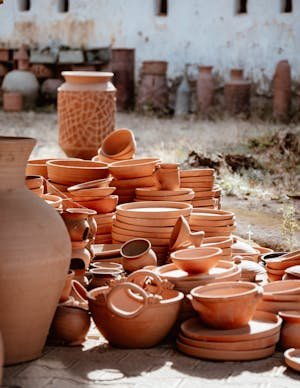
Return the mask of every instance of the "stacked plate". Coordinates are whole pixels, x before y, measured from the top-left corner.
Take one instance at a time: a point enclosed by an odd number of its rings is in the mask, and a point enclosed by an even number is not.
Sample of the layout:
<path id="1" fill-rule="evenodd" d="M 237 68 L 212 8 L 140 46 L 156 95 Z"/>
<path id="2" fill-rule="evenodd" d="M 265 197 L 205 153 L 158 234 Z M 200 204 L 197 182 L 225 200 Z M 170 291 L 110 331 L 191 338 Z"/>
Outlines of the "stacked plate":
<path id="1" fill-rule="evenodd" d="M 268 255 L 268 259 L 266 261 L 266 269 L 268 273 L 268 277 L 270 281 L 276 281 L 281 279 L 285 275 L 285 271 L 290 267 L 300 265 L 300 250 L 280 255 L 275 252 Z"/>
<path id="2" fill-rule="evenodd" d="M 199 318 L 191 318 L 181 324 L 181 330 L 177 340 L 177 346 L 180 351 L 187 355 L 194 357 L 211 360 L 228 361 L 238 361 L 255 360 L 271 356 L 275 352 L 275 348 L 280 336 L 280 327 L 282 322 L 281 318 L 274 314 L 259 311 L 255 313 L 253 318 L 248 325 L 237 329 L 222 330 L 212 329 L 207 327 L 202 324 Z"/>
<path id="3" fill-rule="evenodd" d="M 213 247 L 220 248 L 222 249 L 222 253 L 221 260 L 227 260 L 231 261 L 232 259 L 232 247 L 233 241 L 232 237 L 224 236 L 221 236 L 217 237 L 208 237 L 203 239 L 202 246 Z"/>
<path id="4" fill-rule="evenodd" d="M 156 158 L 144 158 L 142 159 L 134 159 L 120 162 L 112 163 L 109 168 L 110 168 L 110 172 L 114 179 L 111 183 L 111 186 L 116 187 L 115 194 L 119 196 L 119 204 L 133 202 L 135 197 L 135 189 L 141 187 L 152 187 L 157 185 L 157 178 L 155 172 L 160 160 Z"/>
<path id="5" fill-rule="evenodd" d="M 264 286 L 263 298 L 258 305 L 257 309 L 268 312 L 277 313 L 280 311 L 296 310 L 300 310 L 300 280 L 283 280 L 281 281 L 276 281 L 268 284 Z"/>
<path id="6" fill-rule="evenodd" d="M 120 249 L 122 245 L 120 244 L 94 244 L 93 247 L 95 256 L 94 257 L 92 263 L 102 262 L 103 263 L 118 263 L 122 264 L 123 260 L 121 256 Z"/>
<path id="7" fill-rule="evenodd" d="M 214 169 L 194 169 L 192 170 L 184 170 L 180 171 L 180 183 L 182 188 L 191 188 L 195 193 L 192 203 L 194 207 L 199 207 L 214 208 L 216 204 L 215 197 L 220 197 L 220 190 L 213 190 L 214 184 Z"/>
<path id="8" fill-rule="evenodd" d="M 159 201 L 139 202 L 124 204 L 117 206 L 116 217 L 113 223 L 112 234 L 113 242 L 118 243 L 123 243 L 131 239 L 138 237 L 144 238 L 150 241 L 158 259 L 158 263 L 161 264 L 165 262 L 168 251 L 171 234 L 178 217 L 183 216 L 189 218 L 192 208 L 191 204 L 177 202 Z"/>
<path id="9" fill-rule="evenodd" d="M 135 201 L 139 202 L 140 201 L 163 201 L 182 202 L 191 203 L 194 197 L 194 193 L 192 189 L 187 188 L 187 189 L 183 188 L 175 190 L 158 190 L 154 188 L 137 188 L 135 191 L 136 197 Z"/>
<path id="10" fill-rule="evenodd" d="M 192 231 L 205 231 L 205 237 L 209 237 L 230 236 L 233 231 L 235 230 L 236 226 L 234 213 L 226 211 L 219 210 L 205 209 L 201 209 L 197 208 L 192 211 L 189 223 Z"/>

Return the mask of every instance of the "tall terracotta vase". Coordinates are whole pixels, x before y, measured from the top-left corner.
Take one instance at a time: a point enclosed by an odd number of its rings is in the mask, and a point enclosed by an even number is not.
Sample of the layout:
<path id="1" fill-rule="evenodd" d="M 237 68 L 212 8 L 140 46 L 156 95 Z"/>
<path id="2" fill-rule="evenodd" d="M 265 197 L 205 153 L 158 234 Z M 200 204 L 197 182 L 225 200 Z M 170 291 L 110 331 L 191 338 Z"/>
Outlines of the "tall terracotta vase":
<path id="1" fill-rule="evenodd" d="M 197 82 L 197 94 L 199 111 L 204 113 L 207 112 L 213 103 L 214 89 L 214 83 L 212 73 L 213 66 L 200 66 L 199 69 L 199 76 Z"/>
<path id="2" fill-rule="evenodd" d="M 243 69 L 232 69 L 230 73 L 230 81 L 225 84 L 224 89 L 225 106 L 227 110 L 232 114 L 238 114 L 242 113 L 249 114 L 250 110 L 251 83 L 243 78 Z"/>
<path id="3" fill-rule="evenodd" d="M 5 365 L 9 365 L 34 359 L 40 356 L 65 282 L 69 267 L 71 255 L 71 245 L 67 230 L 59 214 L 49 205 L 25 187 L 25 171 L 27 160 L 36 142 L 33 138 L 0 137 L 0 206 L 1 222 L 0 245 L 0 330 L 3 336 Z"/>
<path id="4" fill-rule="evenodd" d="M 275 118 L 280 119 L 284 119 L 288 117 L 290 111 L 291 99 L 291 68 L 287 60 L 282 60 L 277 64 L 275 73 L 274 78 L 273 91 L 274 95 L 273 100 L 273 114 Z"/>
<path id="5" fill-rule="evenodd" d="M 58 88 L 58 109 L 59 131 L 59 144 L 68 156 L 77 158 L 90 159 L 96 154 L 103 140 L 115 127 L 116 97 L 115 99 L 116 90 L 110 81 L 114 73 L 82 71 L 66 71 L 61 73 L 65 78 L 66 82 Z"/>

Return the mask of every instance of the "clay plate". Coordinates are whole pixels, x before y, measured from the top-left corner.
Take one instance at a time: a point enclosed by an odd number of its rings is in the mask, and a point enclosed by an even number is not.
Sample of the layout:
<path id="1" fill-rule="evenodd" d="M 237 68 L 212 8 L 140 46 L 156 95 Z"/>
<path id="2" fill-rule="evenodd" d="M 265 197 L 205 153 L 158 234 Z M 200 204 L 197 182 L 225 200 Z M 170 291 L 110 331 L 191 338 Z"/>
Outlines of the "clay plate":
<path id="1" fill-rule="evenodd" d="M 300 372 L 300 349 L 296 349 L 292 348 L 287 350 L 284 352 L 285 363 L 291 368 L 299 372 Z"/>
<path id="2" fill-rule="evenodd" d="M 153 202 L 147 201 L 145 202 L 140 202 L 124 204 L 117 206 L 117 214 L 122 216 L 136 218 L 157 219 L 174 218 L 182 216 L 189 216 L 192 209 L 192 206 L 189 204 L 179 202 L 159 201 Z"/>
<path id="3" fill-rule="evenodd" d="M 181 324 L 181 330 L 184 336 L 195 340 L 219 342 L 226 342 L 243 341 L 264 338 L 278 333 L 282 322 L 281 318 L 274 314 L 261 311 L 256 311 L 253 318 L 248 325 L 237 329 L 219 330 L 209 328 L 201 324 L 200 318 L 191 318 Z"/>
<path id="4" fill-rule="evenodd" d="M 230 361 L 239 361 L 256 360 L 268 357 L 272 355 L 275 351 L 275 345 L 266 348 L 254 350 L 238 351 L 205 349 L 206 348 L 199 348 L 187 345 L 177 340 L 176 344 L 178 349 L 182 352 L 188 355 L 193 357 L 207 359 L 211 360 Z"/>

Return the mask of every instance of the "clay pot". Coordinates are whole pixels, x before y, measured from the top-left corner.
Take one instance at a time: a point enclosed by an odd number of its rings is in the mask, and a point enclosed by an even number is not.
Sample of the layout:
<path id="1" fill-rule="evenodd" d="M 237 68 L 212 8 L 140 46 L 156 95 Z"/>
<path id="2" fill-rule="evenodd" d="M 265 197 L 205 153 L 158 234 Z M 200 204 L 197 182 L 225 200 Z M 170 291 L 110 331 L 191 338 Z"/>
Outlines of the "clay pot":
<path id="1" fill-rule="evenodd" d="M 70 296 L 72 284 L 71 283 L 74 277 L 75 273 L 74 271 L 70 270 L 69 269 L 65 282 L 65 284 L 60 297 L 59 302 L 62 303 L 68 300 L 69 296 Z"/>
<path id="2" fill-rule="evenodd" d="M 287 60 L 283 60 L 279 61 L 276 67 L 275 73 L 273 81 L 273 95 L 274 93 L 273 102 L 273 114 L 275 118 L 280 119 L 287 119 L 290 112 L 291 102 L 291 68 Z"/>
<path id="3" fill-rule="evenodd" d="M 106 137 L 103 141 L 99 154 L 109 158 L 113 160 L 114 159 L 129 159 L 133 157 L 135 153 L 136 149 L 136 144 L 133 132 L 128 129 L 119 129 L 114 131 Z"/>
<path id="4" fill-rule="evenodd" d="M 229 82 L 224 85 L 224 89 L 225 107 L 230 113 L 234 114 L 238 114 L 242 113 L 249 114 L 250 109 L 250 105 L 251 83 L 248 81 L 244 80 L 243 75 L 243 69 L 232 69 L 230 73 L 231 78 Z"/>
<path id="5" fill-rule="evenodd" d="M 141 238 L 137 238 L 128 241 L 122 245 L 120 253 L 123 258 L 123 266 L 126 271 L 131 272 L 138 270 L 146 266 L 157 265 L 157 260 L 155 252 L 151 248 L 151 244 L 148 240 Z"/>
<path id="6" fill-rule="evenodd" d="M 156 158 L 145 158 L 141 159 L 137 159 L 129 160 L 125 161 L 115 162 L 109 165 L 109 170 L 113 177 L 120 179 L 130 179 L 151 176 L 160 162 L 160 160 Z"/>
<path id="7" fill-rule="evenodd" d="M 118 203 L 118 196 L 114 195 L 110 195 L 108 196 L 98 200 L 82 201 L 77 201 L 80 205 L 85 207 L 89 209 L 95 210 L 97 213 L 101 213 L 102 214 L 114 212 Z"/>
<path id="8" fill-rule="evenodd" d="M 159 169 L 158 170 L 158 180 L 160 185 L 160 189 L 163 190 L 176 190 L 180 188 L 180 187 L 179 164 L 161 164 Z"/>
<path id="9" fill-rule="evenodd" d="M 58 305 L 57 309 L 52 322 L 50 330 L 50 337 L 58 341 L 70 346 L 74 346 L 81 345 L 85 340 L 85 338 L 90 326 L 90 319 L 89 312 L 81 307 L 77 307 L 76 304 L 74 305 L 65 303 Z"/>
<path id="10" fill-rule="evenodd" d="M 79 200 L 91 200 L 100 199 L 106 197 L 110 195 L 114 192 L 116 188 L 114 187 L 99 187 L 95 188 L 91 188 L 78 190 L 73 190 L 69 188 L 68 189 L 68 190 L 73 199 L 74 200 L 78 199 Z"/>
<path id="11" fill-rule="evenodd" d="M 261 261 L 265 264 L 271 259 L 279 257 L 285 254 L 287 252 L 273 252 L 271 253 L 267 253 L 261 256 Z"/>
<path id="12" fill-rule="evenodd" d="M 182 216 L 180 216 L 176 222 L 172 232 L 169 244 L 170 250 L 171 251 L 175 251 L 186 247 L 191 244 L 190 233 L 191 233 L 189 225 L 187 220 Z"/>
<path id="13" fill-rule="evenodd" d="M 65 211 L 61 215 L 63 219 L 68 230 L 68 232 L 72 241 L 80 241 L 78 242 L 85 241 L 88 237 L 90 228 L 88 220 L 88 215 L 83 209 L 79 208 L 70 208 Z"/>
<path id="14" fill-rule="evenodd" d="M 88 309 L 87 292 L 86 288 L 79 282 L 76 280 L 72 280 L 71 283 L 71 288 L 70 297 L 72 297 L 78 304 L 78 305 L 87 310 Z"/>
<path id="15" fill-rule="evenodd" d="M 176 266 L 189 274 L 206 273 L 213 267 L 215 266 L 220 259 L 222 252 L 221 248 L 206 248 L 201 247 L 197 248 L 190 248 L 181 250 L 171 253 L 170 257 Z"/>
<path id="16" fill-rule="evenodd" d="M 244 282 L 227 282 L 223 283 L 213 284 L 197 287 L 192 290 L 189 299 L 190 299 L 194 309 L 198 312 L 202 321 L 209 326 L 218 329 L 233 329 L 246 326 L 253 316 L 255 312 L 258 303 L 262 297 L 263 289 L 254 283 Z"/>
<path id="17" fill-rule="evenodd" d="M 23 97 L 21 93 L 19 92 L 4 92 L 3 95 L 3 110 L 7 112 L 19 112 L 23 110 Z"/>
<path id="18" fill-rule="evenodd" d="M 116 180 L 118 179 L 113 179 L 111 183 L 111 186 L 117 187 L 118 191 L 120 189 L 125 189 L 130 190 L 128 189 L 133 189 L 133 195 L 134 193 L 134 189 L 138 187 L 154 187 L 158 185 L 157 176 L 156 174 L 152 174 L 152 175 L 144 177 L 128 179 Z"/>
<path id="19" fill-rule="evenodd" d="M 28 189 L 33 190 L 31 189 L 36 189 L 40 188 L 43 184 L 43 177 L 34 175 L 28 175 L 30 176 L 26 176 L 25 182 Z"/>
<path id="20" fill-rule="evenodd" d="M 46 203 L 54 208 L 59 209 L 61 209 L 62 205 L 62 198 L 58 196 L 49 194 L 44 194 L 40 196 Z"/>
<path id="21" fill-rule="evenodd" d="M 199 66 L 199 76 L 197 80 L 197 95 L 199 111 L 202 112 L 207 112 L 210 107 L 211 107 L 213 103 L 214 91 L 214 83 L 212 73 L 213 66 Z"/>
<path id="22" fill-rule="evenodd" d="M 47 166 L 48 176 L 50 180 L 54 182 L 59 184 L 72 186 L 77 183 L 81 183 L 105 178 L 108 177 L 109 172 L 107 164 L 98 162 L 86 161 L 72 159 L 66 160 L 60 159 L 58 160 L 51 160 L 46 162 Z"/>
<path id="23" fill-rule="evenodd" d="M 284 352 L 284 357 L 286 365 L 298 372 L 300 372 L 300 349 L 290 348 Z"/>
<path id="24" fill-rule="evenodd" d="M 163 290 L 159 298 L 153 298 L 150 301 L 148 295 L 139 285 L 125 282 L 113 288 L 105 287 L 98 288 L 93 290 L 88 293 L 89 307 L 94 321 L 98 329 L 111 345 L 123 348 L 148 348 L 156 345 L 163 340 L 170 331 L 177 318 L 183 298 L 183 294 L 177 291 L 171 290 Z M 135 296 L 137 293 L 139 297 Z"/>
<path id="25" fill-rule="evenodd" d="M 58 88 L 58 108 L 59 130 L 59 143 L 68 156 L 86 159 L 90 159 L 96 154 L 103 140 L 108 134 L 114 130 L 115 124 L 115 96 L 116 90 L 110 81 L 113 75 L 113 73 L 83 71 L 61 72 L 67 81 Z"/>
<path id="26" fill-rule="evenodd" d="M 283 323 L 281 331 L 280 343 L 283 350 L 290 348 L 300 348 L 300 339 L 299 335 L 300 325 L 300 310 L 298 311 L 290 311 L 278 312 L 279 316 L 283 319 Z"/>
<path id="27" fill-rule="evenodd" d="M 0 267 L 1 279 L 0 302 L 0 325 L 3 337 L 5 350 L 5 361 L 7 365 L 30 360 L 39 357 L 46 340 L 47 335 L 65 280 L 65 275 L 69 268 L 71 253 L 71 244 L 66 228 L 58 213 L 25 187 L 25 169 L 28 157 L 35 143 L 35 139 L 25 138 L 0 137 L 0 152 L 1 156 L 0 167 L 0 208 L 1 218 L 4 226 L 1 232 L 1 258 Z M 15 267 L 22 266 L 21 276 L 16 276 Z M 9 300 L 10 309 L 6 307 Z M 8 240 L 15 243 L 8 244 Z M 34 240 L 34 250 L 32 245 Z"/>
<path id="28" fill-rule="evenodd" d="M 31 175 L 35 175 L 42 176 L 47 179 L 48 178 L 47 167 L 46 162 L 51 160 L 53 160 L 49 158 L 47 159 L 36 159 L 28 160 L 26 168 L 26 176 Z"/>
<path id="29" fill-rule="evenodd" d="M 118 269 L 108 268 L 92 268 L 89 273 L 92 277 L 92 278 L 89 283 L 88 288 L 90 290 L 99 287 L 110 285 L 110 281 L 116 279 L 120 279 L 121 274 L 123 274 L 123 270 L 119 268 Z"/>

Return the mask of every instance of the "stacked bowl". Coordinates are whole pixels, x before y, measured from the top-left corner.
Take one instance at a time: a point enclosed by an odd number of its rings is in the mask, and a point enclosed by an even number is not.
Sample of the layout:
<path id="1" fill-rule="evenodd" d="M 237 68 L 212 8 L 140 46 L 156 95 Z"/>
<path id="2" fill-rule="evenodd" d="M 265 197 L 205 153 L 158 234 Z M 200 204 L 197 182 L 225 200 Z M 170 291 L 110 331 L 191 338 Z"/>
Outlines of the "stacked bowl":
<path id="1" fill-rule="evenodd" d="M 190 215 L 192 208 L 190 204 L 175 202 L 160 201 L 150 202 L 139 202 L 117 205 L 115 221 L 113 221 L 112 236 L 114 243 L 123 243 L 134 238 L 144 238 L 150 241 L 153 249 L 157 256 L 158 264 L 164 263 L 168 252 L 170 239 L 174 226 L 177 220 L 181 215 L 188 219 Z"/>
<path id="2" fill-rule="evenodd" d="M 216 204 L 215 196 L 217 198 L 221 197 L 220 196 L 220 190 L 214 190 L 214 169 L 195 169 L 191 170 L 180 170 L 180 183 L 182 188 L 191 188 L 195 193 L 192 203 L 194 207 L 202 207 L 215 209 Z"/>
<path id="3" fill-rule="evenodd" d="M 275 252 L 270 254 L 264 255 L 262 259 L 266 261 L 266 268 L 268 275 L 269 281 L 274 281 L 282 279 L 285 274 L 285 271 L 290 267 L 295 266 L 300 264 L 300 250 L 287 253 Z"/>
<path id="4" fill-rule="evenodd" d="M 186 188 L 188 189 L 182 188 L 174 190 L 159 190 L 155 188 L 151 187 L 152 188 L 137 188 L 135 191 L 136 197 L 135 202 L 144 201 L 163 201 L 182 202 L 191 203 L 194 197 L 194 193 L 192 189 Z"/>
<path id="5" fill-rule="evenodd" d="M 232 247 L 233 241 L 232 237 L 226 236 L 221 236 L 217 237 L 207 237 L 203 239 L 202 246 L 205 247 L 211 247 L 220 248 L 222 249 L 222 253 L 220 259 L 223 260 L 227 260 L 231 261 L 232 259 Z"/>
<path id="6" fill-rule="evenodd" d="M 34 175 L 28 175 L 27 177 L 26 175 L 25 183 L 28 189 L 32 192 L 39 196 L 43 195 L 44 191 L 43 177 L 42 176 Z"/>
<path id="7" fill-rule="evenodd" d="M 205 237 L 209 237 L 230 236 L 233 230 L 235 230 L 236 226 L 234 213 L 226 211 L 208 209 L 194 208 L 191 215 L 189 223 L 192 231 L 205 231 Z"/>
<path id="8" fill-rule="evenodd" d="M 143 158 L 139 159 L 135 159 L 111 163 L 109 167 L 110 172 L 114 179 L 111 183 L 111 186 L 116 187 L 115 193 L 119 196 L 119 204 L 133 202 L 135 197 L 135 189 L 141 187 L 152 187 L 157 185 L 157 178 L 155 173 L 156 169 L 160 162 L 160 160 L 156 158 Z"/>
<path id="9" fill-rule="evenodd" d="M 136 151 L 136 144 L 133 132 L 130 130 L 125 128 L 116 130 L 109 134 L 104 140 L 101 147 L 98 151 L 98 155 L 93 158 L 94 161 L 101 161 L 109 163 L 112 163 L 117 161 L 128 160 L 133 158 Z"/>
<path id="10" fill-rule="evenodd" d="M 82 207 L 94 210 L 97 213 L 94 217 L 97 224 L 97 230 L 95 240 L 95 244 L 102 244 L 111 243 L 111 239 L 112 221 L 118 201 L 118 196 L 113 195 L 115 188 L 109 186 L 111 180 L 109 177 L 104 179 L 88 182 L 69 187 L 68 192 L 71 199 Z"/>

